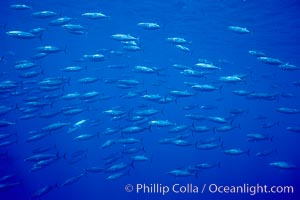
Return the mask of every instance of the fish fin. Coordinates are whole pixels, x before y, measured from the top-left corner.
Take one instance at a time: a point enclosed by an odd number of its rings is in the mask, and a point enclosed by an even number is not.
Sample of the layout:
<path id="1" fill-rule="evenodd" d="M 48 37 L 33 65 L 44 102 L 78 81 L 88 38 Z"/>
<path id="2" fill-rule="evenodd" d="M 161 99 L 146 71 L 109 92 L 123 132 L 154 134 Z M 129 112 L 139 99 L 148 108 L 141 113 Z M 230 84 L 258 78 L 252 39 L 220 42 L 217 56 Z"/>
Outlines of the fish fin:
<path id="1" fill-rule="evenodd" d="M 247 150 L 247 155 L 250 156 L 250 149 Z"/>

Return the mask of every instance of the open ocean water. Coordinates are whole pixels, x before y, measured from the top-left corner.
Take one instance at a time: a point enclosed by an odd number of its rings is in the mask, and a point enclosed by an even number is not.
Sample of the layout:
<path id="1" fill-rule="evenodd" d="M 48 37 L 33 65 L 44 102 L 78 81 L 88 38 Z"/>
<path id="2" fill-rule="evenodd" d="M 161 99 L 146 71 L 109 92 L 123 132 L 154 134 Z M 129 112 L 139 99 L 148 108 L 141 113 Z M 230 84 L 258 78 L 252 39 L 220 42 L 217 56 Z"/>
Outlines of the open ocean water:
<path id="1" fill-rule="evenodd" d="M 45 0 L 41 1 L 17 0 L 1 0 L 0 5 L 0 67 L 0 200 L 40 199 L 44 200 L 81 199 L 99 200 L 104 199 L 168 199 L 172 200 L 221 199 L 227 200 L 262 199 L 277 199 L 296 200 L 300 198 L 300 161 L 299 157 L 300 125 L 300 2 L 296 0 L 198 0 L 128 0 L 102 1 L 90 0 Z"/>

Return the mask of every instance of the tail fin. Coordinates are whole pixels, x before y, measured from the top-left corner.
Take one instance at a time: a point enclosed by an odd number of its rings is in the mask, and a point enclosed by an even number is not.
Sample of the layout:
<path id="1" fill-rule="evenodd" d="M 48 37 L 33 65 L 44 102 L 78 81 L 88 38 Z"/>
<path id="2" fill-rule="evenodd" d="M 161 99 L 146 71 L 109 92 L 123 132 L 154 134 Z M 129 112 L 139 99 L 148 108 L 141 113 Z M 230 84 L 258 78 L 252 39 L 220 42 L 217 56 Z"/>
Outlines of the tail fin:
<path id="1" fill-rule="evenodd" d="M 131 166 L 134 170 L 134 160 L 133 159 L 131 163 L 130 164 L 130 168 Z"/>
<path id="2" fill-rule="evenodd" d="M 247 152 L 246 152 L 249 157 L 250 155 L 250 149 L 248 149 Z"/>

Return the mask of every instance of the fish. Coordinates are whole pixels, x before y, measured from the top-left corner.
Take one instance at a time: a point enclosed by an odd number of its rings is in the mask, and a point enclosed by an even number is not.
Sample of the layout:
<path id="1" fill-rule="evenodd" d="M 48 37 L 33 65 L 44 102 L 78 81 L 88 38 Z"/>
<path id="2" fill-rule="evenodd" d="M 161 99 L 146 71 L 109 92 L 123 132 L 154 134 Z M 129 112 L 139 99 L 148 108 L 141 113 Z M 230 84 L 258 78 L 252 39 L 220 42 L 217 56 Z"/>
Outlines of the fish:
<path id="1" fill-rule="evenodd" d="M 143 49 L 139 46 L 135 45 L 125 45 L 124 47 L 123 45 L 123 50 L 128 51 L 139 51 Z"/>
<path id="2" fill-rule="evenodd" d="M 61 111 L 53 111 L 49 112 L 45 112 L 40 114 L 39 117 L 42 118 L 50 118 L 58 116 L 60 113 L 61 115 Z"/>
<path id="3" fill-rule="evenodd" d="M 161 28 L 159 24 L 151 22 L 141 22 L 137 24 L 137 26 L 142 28 L 145 29 L 152 30 L 156 30 Z"/>
<path id="4" fill-rule="evenodd" d="M 210 70 L 221 70 L 221 68 L 209 63 L 196 63 L 195 66 L 196 67 L 201 69 Z"/>
<path id="5" fill-rule="evenodd" d="M 19 77 L 24 78 L 34 78 L 40 75 L 44 74 L 44 71 L 28 71 L 30 72 L 26 72 L 19 75 Z M 25 66 L 23 64 L 22 68 L 23 67 L 22 69 L 24 69 Z M 35 67 L 34 65 L 33 67 Z M 28 66 L 29 68 L 29 65 Z"/>
<path id="6" fill-rule="evenodd" d="M 195 126 L 193 122 L 193 124 L 191 130 L 193 132 L 202 133 L 207 132 L 211 130 L 211 128 L 208 128 L 210 127 L 204 125 L 202 126 Z"/>
<path id="7" fill-rule="evenodd" d="M 109 135 L 114 134 L 119 132 L 121 130 L 118 128 L 106 128 L 102 133 L 102 134 L 107 135 Z"/>
<path id="8" fill-rule="evenodd" d="M 272 150 L 268 149 L 270 150 L 266 150 L 259 152 L 258 152 L 254 155 L 257 157 L 264 157 L 272 155 L 272 154 L 277 152 L 277 150 L 275 149 L 270 149 Z"/>
<path id="9" fill-rule="evenodd" d="M 113 139 L 111 139 L 106 141 L 101 145 L 101 147 L 102 149 L 110 147 L 117 142 Z"/>
<path id="10" fill-rule="evenodd" d="M 74 141 L 85 141 L 90 140 L 96 137 L 98 137 L 98 134 L 81 134 L 73 138 Z"/>
<path id="11" fill-rule="evenodd" d="M 86 77 L 78 79 L 78 82 L 83 84 L 87 84 L 94 83 L 100 80 L 98 79 L 100 78 L 94 77 Z"/>
<path id="12" fill-rule="evenodd" d="M 26 142 L 32 142 L 40 140 L 48 136 L 50 134 L 46 133 L 39 133 L 32 135 L 27 138 L 26 137 Z"/>
<path id="13" fill-rule="evenodd" d="M 62 49 L 58 47 L 50 45 L 45 45 L 47 46 L 40 46 L 36 48 L 37 51 L 41 53 L 47 53 L 45 54 L 55 53 L 62 52 L 66 52 L 66 49 Z"/>
<path id="14" fill-rule="evenodd" d="M 278 66 L 278 67 L 283 70 L 290 71 L 292 71 L 299 70 L 300 68 L 296 66 L 291 64 L 286 63 L 284 64 Z"/>
<path id="15" fill-rule="evenodd" d="M 62 96 L 61 95 L 61 99 L 66 100 L 72 100 L 80 97 L 82 95 L 80 93 L 76 92 L 74 93 L 69 93 Z"/>
<path id="16" fill-rule="evenodd" d="M 69 153 L 71 154 L 67 156 L 65 153 L 64 158 L 65 159 L 66 159 L 68 164 L 74 164 L 78 163 L 86 158 L 87 158 L 87 150 L 85 149 L 80 149 L 75 151 L 71 153 Z"/>
<path id="17" fill-rule="evenodd" d="M 205 73 L 203 72 L 198 71 L 193 69 L 185 69 L 179 73 L 182 74 L 186 76 L 197 77 L 205 77 Z"/>
<path id="18" fill-rule="evenodd" d="M 56 185 L 47 185 L 39 189 L 33 193 L 31 197 L 33 198 L 31 199 L 38 199 L 43 196 L 47 194 L 57 188 L 58 188 L 58 187 L 57 183 Z"/>
<path id="19" fill-rule="evenodd" d="M 232 121 L 228 121 L 226 118 L 222 117 L 214 116 L 210 116 L 212 117 L 207 117 L 208 120 L 216 123 L 222 123 L 220 124 L 229 123 Z"/>
<path id="20" fill-rule="evenodd" d="M 176 47 L 176 48 L 184 52 L 191 52 L 190 48 L 186 46 L 180 45 L 182 44 L 178 44 L 174 46 Z"/>
<path id="21" fill-rule="evenodd" d="M 220 168 L 221 164 L 221 162 L 216 163 L 218 164 L 204 163 L 200 163 L 195 165 L 195 168 L 202 169 L 208 169 L 215 168 L 217 168 L 215 167 Z"/>
<path id="22" fill-rule="evenodd" d="M 4 140 L 9 138 L 13 136 L 17 136 L 17 133 L 0 133 L 0 140 Z"/>
<path id="23" fill-rule="evenodd" d="M 80 34 L 84 33 L 82 34 L 86 33 L 87 29 L 87 28 L 79 24 L 76 24 L 69 23 L 61 25 L 61 27 L 68 31 L 69 33 L 73 33 L 77 34 L 76 33 Z"/>
<path id="24" fill-rule="evenodd" d="M 240 128 L 240 123 L 237 127 L 230 125 L 226 125 L 218 127 L 216 127 L 212 130 L 215 132 L 227 132 L 232 130 L 236 128 Z"/>
<path id="25" fill-rule="evenodd" d="M 249 50 L 248 52 L 249 54 L 254 56 L 257 57 L 265 57 L 265 53 L 264 53 L 261 51 L 253 50 Z"/>
<path id="26" fill-rule="evenodd" d="M 129 170 L 126 172 L 120 172 L 114 173 L 105 178 L 105 180 L 114 180 L 129 174 Z"/>
<path id="27" fill-rule="evenodd" d="M 269 163 L 269 165 L 280 169 L 286 169 L 284 170 L 293 169 L 297 169 L 297 166 L 293 164 L 283 161 L 276 161 L 278 162 L 273 162 Z"/>
<path id="28" fill-rule="evenodd" d="M 144 147 L 140 148 L 132 147 L 134 148 L 128 147 L 130 148 L 123 149 L 121 153 L 124 154 L 133 154 L 137 153 L 141 151 L 146 152 Z"/>
<path id="29" fill-rule="evenodd" d="M 281 113 L 288 114 L 299 114 L 300 112 L 300 110 L 299 109 L 291 108 L 283 107 L 279 107 L 275 109 L 276 111 Z"/>
<path id="30" fill-rule="evenodd" d="M 249 149 L 247 150 L 243 150 L 239 148 L 233 148 L 231 149 L 226 149 L 222 152 L 224 152 L 224 154 L 229 155 L 233 155 L 233 156 L 246 154 L 247 155 L 249 156 L 250 155 L 250 151 Z"/>
<path id="31" fill-rule="evenodd" d="M 63 68 L 62 67 L 61 71 L 66 72 L 77 72 L 83 70 L 84 68 L 80 66 L 71 66 Z"/>
<path id="32" fill-rule="evenodd" d="M 102 54 L 98 53 L 94 54 L 84 54 L 82 57 L 83 59 L 88 61 L 97 62 L 103 61 L 107 58 Z"/>
<path id="33" fill-rule="evenodd" d="M 162 127 L 164 127 L 172 126 L 175 125 L 168 120 L 152 120 L 147 123 L 151 126 Z"/>
<path id="34" fill-rule="evenodd" d="M 188 114 L 184 115 L 184 116 L 189 119 L 198 121 L 199 120 L 200 121 L 206 119 L 206 117 L 202 115 L 198 114 Z"/>
<path id="35" fill-rule="evenodd" d="M 287 129 L 286 130 L 290 131 L 291 132 L 300 133 L 300 126 L 289 126 L 285 128 Z"/>
<path id="36" fill-rule="evenodd" d="M 6 174 L 0 177 L 0 183 L 3 183 L 8 182 L 15 178 L 16 176 L 16 174 Z"/>
<path id="37" fill-rule="evenodd" d="M 27 10 L 32 9 L 32 7 L 25 4 L 12 4 L 9 6 L 11 9 L 18 10 Z"/>
<path id="38" fill-rule="evenodd" d="M 15 30 L 11 30 L 13 31 L 7 31 L 6 34 L 11 37 L 19 39 L 29 39 L 40 38 L 40 36 L 32 33 L 30 32 Z"/>
<path id="39" fill-rule="evenodd" d="M 98 96 L 99 94 L 100 96 L 100 93 L 96 91 L 89 91 L 91 92 L 87 92 L 85 93 L 80 95 L 79 98 L 79 99 L 86 100 L 94 98 Z"/>
<path id="40" fill-rule="evenodd" d="M 293 84 L 293 85 L 298 86 L 300 86 L 300 80 L 296 80 L 298 81 L 294 81 Z"/>
<path id="41" fill-rule="evenodd" d="M 31 169 L 31 172 L 37 171 L 45 168 L 58 161 L 59 159 L 59 157 L 55 157 L 57 158 L 51 158 L 39 161 L 34 163 Z"/>
<path id="42" fill-rule="evenodd" d="M 280 60 L 275 58 L 270 57 L 266 57 L 265 56 L 261 57 L 257 57 L 257 60 L 262 62 L 266 64 L 273 65 L 281 65 L 285 64 Z"/>
<path id="43" fill-rule="evenodd" d="M 46 132 L 50 132 L 58 130 L 70 125 L 70 123 L 62 122 L 55 122 L 57 123 L 53 123 L 48 125 L 41 128 L 42 131 Z"/>
<path id="44" fill-rule="evenodd" d="M 232 93 L 239 96 L 247 96 L 251 94 L 251 92 L 246 90 L 241 90 L 243 89 L 239 90 L 233 90 Z"/>
<path id="45" fill-rule="evenodd" d="M 176 170 L 172 170 L 166 173 L 170 175 L 171 175 L 175 177 L 185 177 L 196 176 L 196 174 L 184 169 L 174 169 Z"/>
<path id="46" fill-rule="evenodd" d="M 9 146 L 13 144 L 17 144 L 18 142 L 18 140 L 8 140 L 0 142 L 0 147 L 5 147 Z"/>
<path id="47" fill-rule="evenodd" d="M 171 43 L 178 44 L 188 44 L 192 43 L 186 40 L 186 39 L 179 37 L 168 37 L 170 38 L 166 38 L 166 41 Z"/>
<path id="48" fill-rule="evenodd" d="M 185 65 L 179 64 L 173 64 L 172 67 L 174 67 L 176 69 L 183 70 L 187 69 L 191 69 L 191 68 Z"/>
<path id="49" fill-rule="evenodd" d="M 223 142 L 215 141 L 207 141 L 209 142 L 205 141 L 207 142 L 201 143 L 198 142 L 195 144 L 195 148 L 201 150 L 208 150 L 217 149 L 215 148 L 223 147 Z"/>
<path id="50" fill-rule="evenodd" d="M 69 23 L 72 19 L 72 18 L 65 16 L 64 17 L 60 17 L 56 19 L 51 20 L 49 23 L 49 25 L 54 26 L 61 26 Z"/>
<path id="51" fill-rule="evenodd" d="M 260 93 L 261 92 L 257 93 L 251 93 L 247 95 L 247 98 L 250 99 L 255 99 L 270 100 L 278 100 L 279 96 L 279 94 L 277 93 L 262 93 L 264 92 Z"/>
<path id="52" fill-rule="evenodd" d="M 39 36 L 40 40 L 44 31 L 45 32 L 47 29 L 39 27 L 37 28 L 31 29 L 29 32 L 38 36 Z"/>
<path id="53" fill-rule="evenodd" d="M 5 120 L 0 120 L 0 127 L 5 127 L 13 125 L 15 125 L 15 123 L 14 122 L 10 122 Z"/>
<path id="54" fill-rule="evenodd" d="M 228 30 L 229 30 L 235 33 L 242 34 L 246 34 L 251 32 L 245 27 L 233 26 L 228 26 Z"/>
<path id="55" fill-rule="evenodd" d="M 58 13 L 56 13 L 52 11 L 45 10 L 43 11 L 39 11 L 32 13 L 32 17 L 42 19 L 51 18 L 58 15 L 56 14 Z"/>
<path id="56" fill-rule="evenodd" d="M 195 93 L 193 93 L 187 90 L 173 90 L 169 91 L 169 93 L 171 96 L 178 97 L 190 97 L 195 95 Z"/>
<path id="57" fill-rule="evenodd" d="M 268 140 L 272 141 L 273 137 L 271 136 L 272 137 L 258 133 L 250 133 L 248 134 L 247 135 L 248 141 L 253 141 L 255 142 L 260 141 L 264 141 Z"/>
<path id="58" fill-rule="evenodd" d="M 234 83 L 243 82 L 244 80 L 241 76 L 237 75 L 233 75 L 229 76 L 222 76 L 218 79 L 222 82 L 227 83 Z"/>
<path id="59" fill-rule="evenodd" d="M 13 110 L 13 109 L 14 108 L 10 107 L 4 105 L 0 105 L 0 116 L 3 116 L 7 114 Z M 0 82 L 0 86 L 1 88 L 1 84 Z"/>
<path id="60" fill-rule="evenodd" d="M 80 120 L 73 124 L 73 127 L 80 127 L 87 122 L 87 119 L 82 119 L 84 120 Z"/>
<path id="61" fill-rule="evenodd" d="M 184 147 L 193 146 L 194 144 L 186 140 L 174 138 L 174 139 L 169 141 L 169 144 L 174 144 L 172 145 Z"/>
<path id="62" fill-rule="evenodd" d="M 25 162 L 40 162 L 38 161 L 53 159 L 60 158 L 60 156 L 58 152 L 55 154 L 48 154 L 44 153 L 40 154 L 35 154 L 24 159 Z"/>
<path id="63" fill-rule="evenodd" d="M 121 116 L 127 113 L 125 112 L 127 111 L 112 109 L 107 110 L 103 111 L 104 114 L 114 117 L 117 116 Z"/>
<path id="64" fill-rule="evenodd" d="M 71 177 L 64 181 L 60 186 L 61 187 L 62 187 L 66 186 L 71 185 L 79 181 L 80 181 L 80 179 L 84 176 L 86 176 L 86 173 L 82 173 L 76 176 Z"/>
<path id="65" fill-rule="evenodd" d="M 219 90 L 223 87 L 218 87 L 208 84 L 195 84 L 197 85 L 193 85 L 192 88 L 198 91 L 202 91 L 209 92 Z"/>
<path id="66" fill-rule="evenodd" d="M 170 133 L 177 133 L 182 132 L 188 129 L 188 126 L 184 125 L 176 125 L 167 131 Z"/>
<path id="67" fill-rule="evenodd" d="M 111 35 L 111 38 L 118 41 L 135 41 L 139 39 L 135 37 L 130 35 L 131 34 L 115 34 Z"/>
<path id="68" fill-rule="evenodd" d="M 44 58 L 50 54 L 47 53 L 38 53 L 34 54 L 31 58 L 34 60 L 39 60 L 43 58 Z"/>
<path id="69" fill-rule="evenodd" d="M 20 181 L 16 182 L 6 183 L 0 183 L 0 192 L 4 192 L 16 187 L 17 186 L 21 185 L 23 183 Z"/>
<path id="70" fill-rule="evenodd" d="M 111 173 L 118 172 L 125 169 L 129 167 L 133 167 L 133 161 L 131 164 L 127 164 L 123 162 L 120 162 L 116 164 L 110 166 L 105 169 L 105 172 L 109 172 Z"/>
<path id="71" fill-rule="evenodd" d="M 147 161 L 152 160 L 150 158 L 144 155 L 133 155 L 135 156 L 131 156 L 130 159 L 134 161 Z"/>
<path id="72" fill-rule="evenodd" d="M 133 71 L 137 72 L 146 73 L 158 73 L 158 68 L 155 67 L 143 66 L 138 65 L 134 67 Z"/>
<path id="73" fill-rule="evenodd" d="M 100 12 L 85 12 L 87 13 L 83 13 L 82 16 L 87 18 L 90 19 L 101 19 L 108 18 L 108 16 Z"/>
<path id="74" fill-rule="evenodd" d="M 141 139 L 131 138 L 124 138 L 122 139 L 118 139 L 116 142 L 123 144 L 131 144 L 140 143 L 143 141 Z"/>
<path id="75" fill-rule="evenodd" d="M 121 130 L 121 134 L 130 134 L 139 133 L 144 131 L 147 130 L 145 129 L 150 130 L 150 128 L 151 127 L 147 128 L 136 126 L 129 126 L 127 127 L 126 127 L 122 129 Z"/>

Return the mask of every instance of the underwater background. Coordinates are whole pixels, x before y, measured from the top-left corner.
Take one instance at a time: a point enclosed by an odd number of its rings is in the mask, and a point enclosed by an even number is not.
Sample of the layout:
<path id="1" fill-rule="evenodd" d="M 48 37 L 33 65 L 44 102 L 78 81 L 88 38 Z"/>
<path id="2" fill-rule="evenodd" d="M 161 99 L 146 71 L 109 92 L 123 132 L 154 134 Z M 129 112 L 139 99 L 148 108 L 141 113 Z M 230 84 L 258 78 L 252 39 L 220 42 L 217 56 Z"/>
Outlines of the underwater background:
<path id="1" fill-rule="evenodd" d="M 299 199 L 300 160 L 299 155 L 300 127 L 300 11 L 300 2 L 296 0 L 281 1 L 277 0 L 167 0 L 163 1 L 151 0 L 103 1 L 65 0 L 22 1 L 6 0 L 0 2 L 1 77 L 0 82 L 0 199 L 182 199 Z M 251 194 L 210 192 L 207 187 L 211 184 L 222 186 L 238 186 L 242 185 L 293 186 L 293 193 L 284 192 Z M 172 190 L 172 185 L 191 186 L 194 191 L 169 192 L 163 195 L 161 191 L 137 190 L 137 183 L 149 186 L 167 186 Z M 206 188 L 202 194 L 204 184 Z"/>

